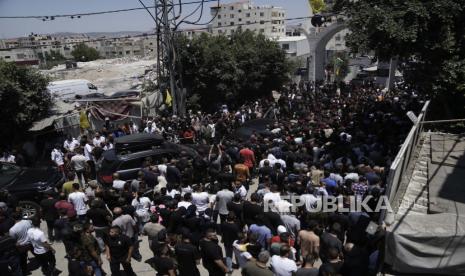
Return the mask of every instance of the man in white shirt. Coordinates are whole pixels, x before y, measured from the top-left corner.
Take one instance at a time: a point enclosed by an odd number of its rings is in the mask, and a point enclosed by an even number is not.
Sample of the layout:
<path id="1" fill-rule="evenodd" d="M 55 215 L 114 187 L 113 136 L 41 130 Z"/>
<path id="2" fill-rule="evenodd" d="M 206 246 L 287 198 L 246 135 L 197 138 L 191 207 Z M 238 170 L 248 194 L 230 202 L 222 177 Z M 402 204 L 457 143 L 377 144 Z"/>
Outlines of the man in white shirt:
<path id="1" fill-rule="evenodd" d="M 271 265 L 273 273 L 276 276 L 292 276 L 297 270 L 297 266 L 294 260 L 289 259 L 289 257 L 291 250 L 289 246 L 287 245 L 283 245 L 280 249 L 280 255 L 274 255 L 271 260 Z"/>
<path id="2" fill-rule="evenodd" d="M 76 138 L 72 138 L 71 136 L 68 136 L 66 140 L 65 140 L 63 144 L 63 148 L 68 152 L 74 152 L 74 151 L 78 146 L 79 148 L 80 143 L 79 142 Z"/>
<path id="3" fill-rule="evenodd" d="M 114 173 L 113 176 L 113 182 L 112 187 L 117 190 L 123 190 L 124 186 L 126 183 L 126 181 L 120 180 L 119 174 L 118 173 Z"/>
<path id="4" fill-rule="evenodd" d="M 41 268 L 43 275 L 54 275 L 55 271 L 55 266 L 56 262 L 55 255 L 55 251 L 50 244 L 46 238 L 45 234 L 40 228 L 40 219 L 35 217 L 32 221 L 32 227 L 27 232 L 27 236 L 33 247 L 33 252 L 36 258 L 41 266 Z"/>
<path id="5" fill-rule="evenodd" d="M 20 265 L 24 275 L 28 272 L 27 266 L 28 246 L 30 246 L 30 242 L 27 236 L 27 232 L 32 226 L 32 222 L 29 220 L 23 220 L 20 212 L 16 212 L 12 214 L 12 217 L 15 221 L 15 225 L 9 229 L 9 235 L 17 240 L 18 253 L 20 260 Z"/>
<path id="6" fill-rule="evenodd" d="M 51 153 L 51 159 L 60 171 L 63 172 L 64 170 L 64 155 L 60 148 L 60 146 L 58 143 L 54 148 Z"/>
<path id="7" fill-rule="evenodd" d="M 94 147 L 102 147 L 102 146 L 105 142 L 105 137 L 101 136 L 99 132 L 97 132 L 96 131 L 95 136 L 93 140 L 93 143 Z"/>
<path id="8" fill-rule="evenodd" d="M 245 200 L 247 195 L 247 191 L 243 184 L 241 183 L 243 182 L 237 181 L 235 183 L 235 187 L 234 192 L 235 194 L 239 194 L 243 200 Z"/>
<path id="9" fill-rule="evenodd" d="M 281 201 L 281 199 L 280 194 L 278 190 L 278 186 L 274 184 L 275 185 L 271 185 L 271 191 L 265 194 L 264 193 L 263 200 L 264 204 L 273 211 L 277 211 L 276 206 L 279 201 Z M 271 204 L 270 202 L 271 200 Z"/>
<path id="10" fill-rule="evenodd" d="M 194 185 L 194 191 L 192 194 L 192 203 L 197 207 L 197 211 L 201 216 L 209 206 L 209 196 L 207 192 L 202 191 L 202 189 L 200 185 L 196 185 L 195 187 Z"/>
<path id="11" fill-rule="evenodd" d="M 82 178 L 84 178 L 84 182 L 87 183 L 87 177 L 85 173 L 87 164 L 85 156 L 83 154 L 82 155 L 83 151 L 81 148 L 77 148 L 79 149 L 76 149 L 76 155 L 75 155 L 71 158 L 70 163 L 75 172 L 78 179 L 79 185 L 83 188 L 84 186 L 82 180 Z"/>
<path id="12" fill-rule="evenodd" d="M 95 147 L 91 145 L 90 142 L 87 142 L 84 147 L 84 156 L 86 157 L 86 161 L 90 169 L 90 174 L 89 178 L 92 179 L 96 179 L 96 175 L 95 162 L 94 157 L 92 153 L 94 148 Z"/>
<path id="13" fill-rule="evenodd" d="M 84 223 L 86 219 L 86 214 L 88 209 L 87 204 L 88 199 L 86 195 L 82 192 L 80 191 L 80 187 L 78 183 L 73 183 L 73 192 L 69 194 L 68 198 L 68 202 L 72 203 L 75 209 L 77 215 L 79 219 L 82 223 Z"/>

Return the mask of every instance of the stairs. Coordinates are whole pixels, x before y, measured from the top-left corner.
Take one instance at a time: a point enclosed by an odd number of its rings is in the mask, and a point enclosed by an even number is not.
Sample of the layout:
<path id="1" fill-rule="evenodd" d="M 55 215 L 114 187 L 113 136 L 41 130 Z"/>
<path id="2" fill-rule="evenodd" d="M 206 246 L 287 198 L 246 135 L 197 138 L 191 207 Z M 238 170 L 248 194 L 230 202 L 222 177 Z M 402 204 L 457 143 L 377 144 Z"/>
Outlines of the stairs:
<path id="1" fill-rule="evenodd" d="M 428 202 L 429 198 L 428 191 L 428 163 L 430 159 L 431 147 L 431 138 L 430 133 L 423 133 L 420 138 L 423 142 L 421 147 L 420 152 L 415 164 L 412 176 L 400 204 L 397 215 L 403 215 L 412 212 L 419 214 L 428 214 Z"/>

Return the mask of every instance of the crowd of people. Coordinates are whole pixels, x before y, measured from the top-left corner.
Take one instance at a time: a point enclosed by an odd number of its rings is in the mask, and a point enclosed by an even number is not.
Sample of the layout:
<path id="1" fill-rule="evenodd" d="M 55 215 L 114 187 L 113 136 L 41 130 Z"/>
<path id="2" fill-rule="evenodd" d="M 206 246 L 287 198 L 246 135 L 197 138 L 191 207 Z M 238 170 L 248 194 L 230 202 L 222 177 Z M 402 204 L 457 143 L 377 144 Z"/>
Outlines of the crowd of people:
<path id="1" fill-rule="evenodd" d="M 0 201 L 0 245 L 8 250 L 0 251 L 0 268 L 12 275 L 26 275 L 30 273 L 27 264 L 29 251 L 35 256 L 45 276 L 57 274 L 53 243 L 63 242 L 68 264 L 67 275 L 105 275 L 101 264 L 107 260 L 112 275 L 121 275 L 121 266 L 126 275 L 135 275 L 130 259 L 148 262 L 159 275 L 200 275 L 199 264 L 203 265 L 210 275 L 225 275 L 239 269 L 244 276 L 267 275 L 285 276 L 298 275 L 375 275 L 378 270 L 383 241 L 383 228 L 379 221 L 380 213 L 356 210 L 327 212 L 317 209 L 320 203 L 330 198 L 338 198 L 344 207 L 369 197 L 368 205 L 373 207 L 377 205 L 385 189 L 386 173 L 412 123 L 404 116 L 408 110 L 418 111 L 422 105 L 418 96 L 404 89 L 381 91 L 372 86 L 338 88 L 334 85 L 316 86 L 305 84 L 291 86 L 281 92 L 279 99 L 262 99 L 231 110 L 225 105 L 215 114 L 189 112 L 186 118 L 159 117 L 144 121 L 140 126 L 134 123 L 117 126 L 108 125 L 97 132 L 76 138 L 69 137 L 51 151 L 51 160 L 68 179 L 58 192 L 49 192 L 41 202 L 41 214 L 31 219 L 23 219 L 20 209 Z M 114 138 L 139 132 L 152 133 L 179 138 L 180 143 L 191 144 L 198 149 L 199 156 L 179 156 L 156 163 L 148 157 L 140 168 L 137 179 L 122 181 L 116 173 L 110 184 L 100 183 L 98 176 L 103 151 L 114 150 Z M 274 119 L 266 127 L 266 131 L 253 131 L 247 139 L 241 139 L 231 133 L 248 121 L 266 116 Z M 139 253 L 139 244 L 143 235 L 148 237 L 150 256 Z M 41 221 L 46 221 L 47 234 L 40 227 Z"/>

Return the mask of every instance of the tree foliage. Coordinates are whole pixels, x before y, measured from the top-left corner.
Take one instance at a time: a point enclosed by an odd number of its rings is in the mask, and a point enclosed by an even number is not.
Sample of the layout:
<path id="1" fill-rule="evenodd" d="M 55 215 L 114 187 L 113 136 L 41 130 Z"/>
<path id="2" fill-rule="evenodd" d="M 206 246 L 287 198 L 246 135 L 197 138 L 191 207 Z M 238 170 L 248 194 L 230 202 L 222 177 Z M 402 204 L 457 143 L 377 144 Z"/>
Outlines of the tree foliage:
<path id="1" fill-rule="evenodd" d="M 95 60 L 99 58 L 99 52 L 94 48 L 90 47 L 83 43 L 79 44 L 75 47 L 75 48 L 71 53 L 71 54 L 74 58 L 77 61 L 91 61 Z"/>
<path id="2" fill-rule="evenodd" d="M 48 79 L 35 70 L 17 66 L 13 63 L 8 63 L 0 60 L 0 115 L 2 119 L 0 121 L 0 144 L 5 145 L 13 143 L 17 137 L 27 131 L 35 121 L 39 120 L 47 116 L 52 101 L 49 94 L 46 89 L 49 81 Z"/>
<path id="3" fill-rule="evenodd" d="M 286 59 L 285 54 L 276 42 L 267 39 L 262 35 L 258 35 L 250 31 L 242 32 L 238 31 L 229 37 L 223 36 L 212 36 L 203 34 L 190 40 L 183 36 L 177 37 L 178 57 L 182 65 L 181 68 L 184 84 L 190 95 L 198 94 L 199 98 L 198 102 L 205 110 L 213 110 L 218 104 L 225 103 L 232 105 L 240 105 L 248 100 L 252 100 L 262 97 L 270 96 L 272 90 L 279 90 L 288 79 L 291 64 Z"/>
<path id="4" fill-rule="evenodd" d="M 326 6 L 325 1 L 323 0 L 309 0 L 310 5 L 313 13 L 316 14 L 321 12 L 325 10 Z"/>
<path id="5" fill-rule="evenodd" d="M 355 52 L 367 52 L 373 50 L 379 59 L 386 60 L 392 57 L 398 57 L 406 80 L 420 91 L 436 98 L 463 96 L 465 88 L 465 2 L 461 0 L 390 0 L 378 1 L 364 0 L 354 1 L 340 0 L 337 6 L 342 7 L 350 17 L 348 22 L 351 32 L 348 36 L 347 44 Z"/>

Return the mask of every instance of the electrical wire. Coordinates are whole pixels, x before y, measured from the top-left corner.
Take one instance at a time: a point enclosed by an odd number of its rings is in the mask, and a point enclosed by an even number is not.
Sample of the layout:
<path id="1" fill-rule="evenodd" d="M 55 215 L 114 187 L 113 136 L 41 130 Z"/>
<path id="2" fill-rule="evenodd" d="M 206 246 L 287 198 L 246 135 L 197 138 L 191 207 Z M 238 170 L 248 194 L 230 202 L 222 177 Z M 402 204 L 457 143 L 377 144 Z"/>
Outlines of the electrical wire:
<path id="1" fill-rule="evenodd" d="M 146 5 L 144 4 L 142 0 L 138 0 L 143 7 L 156 23 L 157 20 L 154 16 L 150 11 Z"/>
<path id="2" fill-rule="evenodd" d="M 217 6 L 215 7 L 217 7 L 215 15 L 207 22 L 198 24 L 200 23 L 197 22 L 199 21 L 195 22 L 185 22 L 186 24 L 195 25 L 203 25 L 210 24 L 215 19 L 216 19 L 217 16 L 219 12 L 220 8 L 219 9 L 220 5 L 220 0 L 217 1 Z"/>
<path id="3" fill-rule="evenodd" d="M 116 13 L 133 11 L 140 10 L 144 10 L 144 7 L 135 7 L 137 8 L 132 8 L 112 10 L 93 12 L 81 13 L 69 14 L 47 15 L 42 15 L 20 16 L 0 16 L 0 19 L 37 19 L 52 18 L 56 18 L 71 17 L 78 18 L 82 16 L 89 16 L 105 14 L 109 14 Z M 200 0 L 182 3 L 180 0 L 178 3 L 173 3 L 174 6 L 191 5 L 195 4 L 199 4 L 203 2 L 215 2 L 218 0 Z M 146 8 L 155 8 L 155 6 L 146 6 Z M 180 6 L 180 11 L 182 11 L 181 8 Z"/>
<path id="4" fill-rule="evenodd" d="M 196 9 L 195 9 L 189 14 L 183 18 L 180 22 L 176 24 L 174 29 L 176 30 L 181 24 L 189 22 L 190 23 L 192 22 L 188 21 L 185 20 L 194 14 L 200 9 L 201 9 L 200 15 L 198 19 L 194 22 L 197 23 L 200 21 L 203 14 L 204 1 L 201 1 L 203 2 L 199 5 L 198 5 Z"/>

